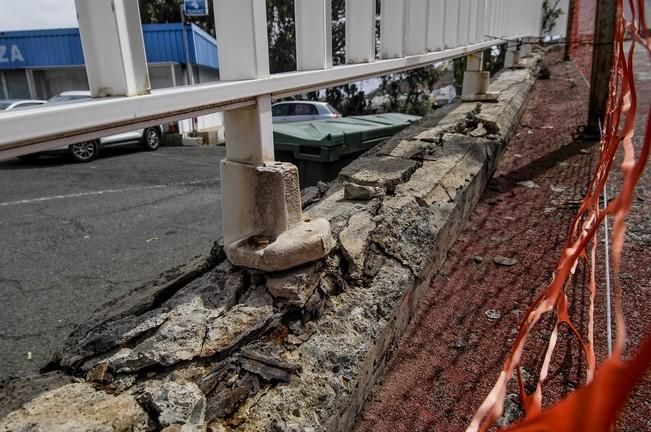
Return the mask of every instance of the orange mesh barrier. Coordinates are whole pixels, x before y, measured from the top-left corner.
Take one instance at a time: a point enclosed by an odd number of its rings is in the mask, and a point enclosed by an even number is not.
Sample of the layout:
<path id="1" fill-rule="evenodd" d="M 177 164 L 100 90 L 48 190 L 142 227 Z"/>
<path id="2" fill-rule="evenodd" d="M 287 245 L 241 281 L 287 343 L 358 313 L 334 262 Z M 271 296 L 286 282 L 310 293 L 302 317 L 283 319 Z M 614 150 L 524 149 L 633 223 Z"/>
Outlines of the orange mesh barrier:
<path id="1" fill-rule="evenodd" d="M 600 147 L 600 158 L 586 195 L 570 227 L 569 235 L 553 275 L 552 281 L 536 299 L 521 323 L 518 335 L 496 383 L 476 413 L 466 432 L 485 431 L 502 415 L 508 383 L 517 371 L 520 395 L 525 411 L 525 419 L 510 428 L 511 432 L 540 431 L 611 431 L 618 413 L 626 398 L 651 364 L 651 334 L 643 341 L 635 355 L 628 361 L 622 360 L 626 337 L 620 294 L 619 271 L 624 240 L 625 220 L 629 214 L 636 186 L 645 168 L 651 149 L 651 112 L 647 113 L 646 135 L 637 154 L 632 142 L 637 116 L 637 98 L 633 67 L 633 52 L 637 45 L 651 52 L 651 40 L 644 17 L 644 0 L 629 0 L 631 21 L 625 20 L 623 0 L 617 0 L 617 9 L 614 45 L 608 104 Z M 615 291 L 614 300 L 616 335 L 612 356 L 597 369 L 593 344 L 594 322 L 596 235 L 607 214 L 615 218 L 612 234 L 612 257 Z M 542 411 L 542 386 L 546 380 L 561 324 L 566 324 L 581 343 L 587 362 L 586 385 L 546 411 Z M 555 313 L 557 318 L 548 343 L 535 391 L 531 395 L 525 392 L 520 367 L 527 339 L 533 327 L 548 313 Z M 588 268 L 590 302 L 587 340 L 583 340 L 569 316 L 566 289 L 580 261 Z M 612 164 L 619 149 L 623 150 L 621 193 L 602 210 L 599 204 Z M 628 32 L 634 41 L 627 53 L 624 47 L 624 37 Z"/>

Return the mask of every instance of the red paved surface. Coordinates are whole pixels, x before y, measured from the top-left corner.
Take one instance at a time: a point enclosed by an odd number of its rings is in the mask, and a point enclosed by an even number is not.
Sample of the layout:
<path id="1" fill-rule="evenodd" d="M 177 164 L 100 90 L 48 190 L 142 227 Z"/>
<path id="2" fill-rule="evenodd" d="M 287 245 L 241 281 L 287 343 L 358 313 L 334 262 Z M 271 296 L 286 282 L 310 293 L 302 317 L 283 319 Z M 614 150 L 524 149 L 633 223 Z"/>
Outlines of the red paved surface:
<path id="1" fill-rule="evenodd" d="M 571 219 L 583 194 L 598 150 L 588 144 L 573 142 L 572 135 L 585 120 L 588 90 L 574 63 L 558 63 L 559 53 L 548 57 L 552 79 L 537 82 L 519 128 L 496 173 L 460 238 L 453 247 L 440 275 L 435 278 L 391 362 L 385 375 L 367 404 L 357 427 L 357 431 L 464 431 L 475 411 L 496 380 L 503 361 L 514 339 L 521 317 L 535 296 L 549 280 Z M 647 312 L 651 303 L 651 259 L 648 252 L 651 241 L 651 179 L 646 175 L 631 219 L 634 224 L 625 251 L 622 279 L 625 288 L 624 303 L 632 342 L 637 343 L 646 329 L 651 328 L 651 317 Z M 579 354 L 579 344 L 565 330 L 559 338 L 548 381 L 543 390 L 544 406 L 582 384 L 585 362 Z M 629 431 L 651 430 L 651 382 L 646 381 L 624 412 L 618 430 Z M 527 386 L 535 383 L 552 322 L 550 318 L 534 330 L 523 363 L 528 373 Z M 580 267 L 575 279 L 577 287 L 570 291 L 571 313 L 575 322 L 587 322 L 587 298 L 583 293 L 584 271 Z M 599 360 L 606 356 L 604 292 L 599 291 L 596 307 L 596 351 Z M 512 267 L 498 267 L 492 261 L 496 255 L 514 257 L 520 262 Z M 651 100 L 651 82 L 644 82 L 640 92 L 646 108 Z M 522 180 L 534 180 L 538 188 L 527 188 L 516 185 Z M 497 310 L 501 318 L 492 320 L 485 314 L 490 310 Z M 597 276 L 602 291 L 603 277 L 600 267 Z M 641 73 L 650 70 L 648 64 L 640 66 Z"/>

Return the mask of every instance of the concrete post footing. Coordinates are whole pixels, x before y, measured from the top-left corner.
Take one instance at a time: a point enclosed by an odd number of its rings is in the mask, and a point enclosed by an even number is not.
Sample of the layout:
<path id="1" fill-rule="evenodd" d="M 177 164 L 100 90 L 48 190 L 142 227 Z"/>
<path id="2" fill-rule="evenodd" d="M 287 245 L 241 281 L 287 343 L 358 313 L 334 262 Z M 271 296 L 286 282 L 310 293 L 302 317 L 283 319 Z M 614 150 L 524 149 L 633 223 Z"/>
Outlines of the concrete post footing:
<path id="1" fill-rule="evenodd" d="M 323 258 L 333 249 L 334 243 L 331 233 L 329 222 L 324 219 L 303 221 L 302 214 L 298 170 L 293 164 L 280 162 L 270 162 L 254 165 L 224 160 L 221 165 L 224 220 L 224 250 L 232 264 L 267 271 L 281 271 Z"/>
<path id="2" fill-rule="evenodd" d="M 331 251 L 335 243 L 331 233 L 329 221 L 323 219 L 300 222 L 281 234 L 275 239 L 268 238 L 263 235 L 249 237 L 225 246 L 226 255 L 232 264 L 256 269 L 269 272 L 285 270 L 307 263 L 321 259 Z"/>
<path id="3" fill-rule="evenodd" d="M 486 71 L 465 71 L 464 75 L 461 99 L 464 102 L 480 101 L 483 102 L 497 102 L 498 98 L 498 93 L 489 93 L 488 90 L 490 83 L 490 73 Z"/>
<path id="4" fill-rule="evenodd" d="M 526 67 L 521 63 L 520 58 L 521 58 L 519 49 L 517 47 L 513 47 L 513 49 L 509 43 L 509 47 L 506 53 L 504 65 L 504 68 L 509 69 L 522 69 Z"/>

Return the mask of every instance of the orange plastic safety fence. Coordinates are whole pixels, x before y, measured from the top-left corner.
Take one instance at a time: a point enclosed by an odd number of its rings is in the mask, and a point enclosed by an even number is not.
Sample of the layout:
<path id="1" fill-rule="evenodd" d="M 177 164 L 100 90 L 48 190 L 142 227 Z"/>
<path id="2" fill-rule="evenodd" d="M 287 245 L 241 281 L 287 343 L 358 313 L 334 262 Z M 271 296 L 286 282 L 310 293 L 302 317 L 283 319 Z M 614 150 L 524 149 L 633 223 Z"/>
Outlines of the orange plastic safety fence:
<path id="1" fill-rule="evenodd" d="M 632 16 L 630 21 L 625 20 L 623 0 L 617 0 L 614 46 L 608 104 L 600 147 L 600 158 L 588 191 L 570 227 L 570 232 L 550 283 L 536 299 L 521 323 L 518 336 L 496 383 L 476 413 L 466 432 L 486 431 L 502 413 L 508 383 L 517 371 L 521 399 L 525 410 L 525 419 L 508 430 L 512 432 L 545 431 L 611 431 L 617 414 L 627 396 L 651 365 L 651 333 L 629 361 L 622 360 L 626 336 L 620 297 L 619 274 L 625 228 L 625 220 L 630 211 L 635 188 L 644 170 L 651 151 L 651 112 L 647 113 L 646 135 L 637 155 L 632 142 L 637 116 L 637 97 L 633 66 L 633 54 L 637 44 L 651 53 L 651 38 L 645 21 L 644 0 L 628 0 Z M 612 356 L 597 369 L 593 344 L 595 281 L 596 234 L 606 215 L 614 216 L 612 236 L 612 261 L 614 273 L 615 295 L 614 299 L 616 335 Z M 542 386 L 546 379 L 561 324 L 566 324 L 581 342 L 587 362 L 587 382 L 585 386 L 546 411 L 542 411 Z M 551 334 L 535 391 L 530 395 L 525 392 L 520 369 L 521 361 L 528 335 L 544 314 L 555 312 L 557 321 Z M 570 319 L 566 289 L 571 278 L 580 262 L 585 263 L 588 270 L 590 303 L 587 342 L 583 339 Z M 623 148 L 623 160 L 621 167 L 623 182 L 619 195 L 602 210 L 598 205 L 617 151 Z M 627 53 L 623 45 L 626 31 L 634 40 Z"/>

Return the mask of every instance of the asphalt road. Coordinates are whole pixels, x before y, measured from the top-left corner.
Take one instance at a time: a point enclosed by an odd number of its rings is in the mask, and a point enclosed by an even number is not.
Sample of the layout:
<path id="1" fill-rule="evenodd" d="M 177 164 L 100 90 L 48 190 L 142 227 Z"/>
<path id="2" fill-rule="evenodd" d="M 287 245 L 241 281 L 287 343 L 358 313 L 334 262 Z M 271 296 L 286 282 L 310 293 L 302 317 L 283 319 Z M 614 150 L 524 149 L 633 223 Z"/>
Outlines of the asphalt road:
<path id="1" fill-rule="evenodd" d="M 89 164 L 75 164 L 59 158 L 45 158 L 31 165 L 16 160 L 0 161 L 0 291 L 1 298 L 0 329 L 0 379 L 8 376 L 36 372 L 48 359 L 77 323 L 104 302 L 121 295 L 140 282 L 145 281 L 176 265 L 184 263 L 194 256 L 207 253 L 221 231 L 219 162 L 225 155 L 225 147 L 163 147 L 155 152 L 143 152 L 136 146 L 104 149 L 99 159 Z"/>

